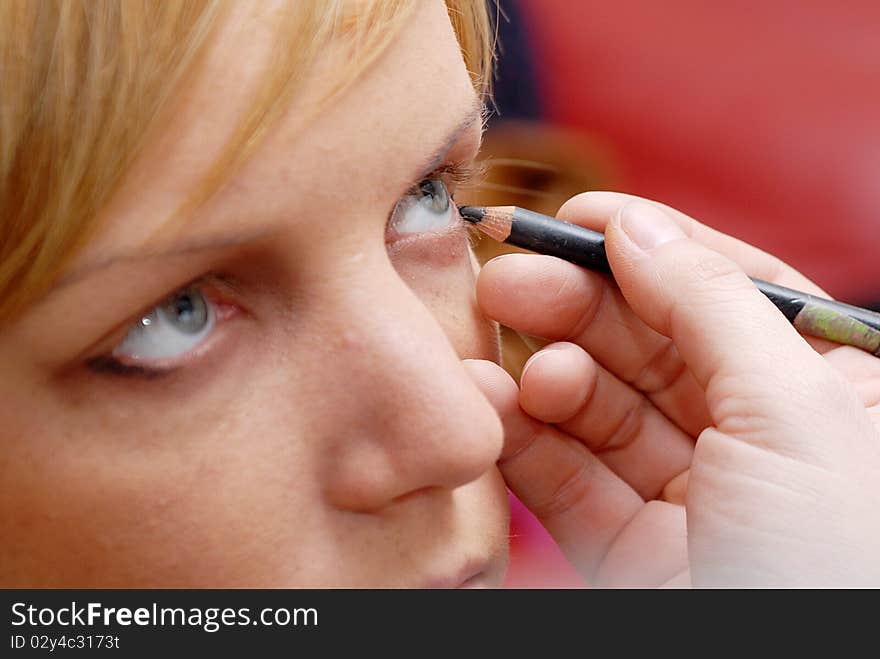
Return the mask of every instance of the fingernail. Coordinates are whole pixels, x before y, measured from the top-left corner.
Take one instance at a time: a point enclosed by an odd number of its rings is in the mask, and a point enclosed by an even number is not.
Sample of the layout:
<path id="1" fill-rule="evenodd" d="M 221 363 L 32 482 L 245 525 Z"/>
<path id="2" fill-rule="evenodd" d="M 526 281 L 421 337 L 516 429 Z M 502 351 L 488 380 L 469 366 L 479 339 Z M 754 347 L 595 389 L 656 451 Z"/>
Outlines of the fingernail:
<path id="1" fill-rule="evenodd" d="M 640 248 L 647 251 L 666 243 L 686 237 L 686 235 L 678 225 L 666 212 L 647 202 L 641 201 L 634 201 L 625 205 L 620 211 L 620 225 L 629 238 Z"/>
<path id="2" fill-rule="evenodd" d="M 519 256 L 522 254 L 514 253 L 504 253 L 499 255 L 492 257 L 487 263 L 497 262 L 509 257 L 514 256 Z"/>
<path id="3" fill-rule="evenodd" d="M 567 350 L 570 344 L 563 342 L 561 343 L 557 343 L 549 344 L 531 355 L 528 360 L 524 364 L 520 374 L 520 381 L 521 383 L 527 371 L 531 365 L 542 357 L 556 351 Z"/>

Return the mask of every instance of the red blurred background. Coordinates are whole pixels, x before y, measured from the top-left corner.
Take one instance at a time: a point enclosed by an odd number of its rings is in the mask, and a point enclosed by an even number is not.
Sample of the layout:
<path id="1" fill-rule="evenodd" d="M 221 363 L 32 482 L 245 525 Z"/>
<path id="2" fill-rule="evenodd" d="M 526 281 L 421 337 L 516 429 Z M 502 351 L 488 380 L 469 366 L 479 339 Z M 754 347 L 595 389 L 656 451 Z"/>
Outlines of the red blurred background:
<path id="1" fill-rule="evenodd" d="M 551 213 L 565 200 L 562 194 L 593 187 L 623 191 L 663 201 L 712 226 L 780 256 L 838 298 L 870 307 L 880 302 L 880 223 L 873 218 L 880 198 L 880 38 L 880 2 L 864 0 L 741 0 L 725 3 L 696 0 L 617 0 L 605 3 L 568 0 L 501 0 L 501 49 L 496 94 L 499 114 L 491 120 L 487 143 L 488 156 L 507 160 L 529 158 L 550 168 L 532 167 L 531 173 L 553 171 L 565 182 L 548 181 L 555 194 L 537 192 L 533 199 L 510 201 Z M 507 586 L 548 586 L 583 585 L 531 516 L 514 501 L 512 560 Z M 497 174 L 494 194 L 504 196 L 504 185 L 523 188 L 523 176 Z M 561 148 L 549 147 L 544 135 L 566 136 Z M 529 175 L 527 185 L 548 183 L 547 177 Z"/>

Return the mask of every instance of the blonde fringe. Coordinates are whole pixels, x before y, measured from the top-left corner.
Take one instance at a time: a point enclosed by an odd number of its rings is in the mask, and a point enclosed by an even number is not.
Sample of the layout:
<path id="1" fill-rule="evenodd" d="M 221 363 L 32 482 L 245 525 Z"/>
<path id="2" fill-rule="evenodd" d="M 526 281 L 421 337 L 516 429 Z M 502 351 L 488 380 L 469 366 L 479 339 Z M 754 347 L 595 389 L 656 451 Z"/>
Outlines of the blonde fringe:
<path id="1" fill-rule="evenodd" d="M 219 0 L 160 2 L 153 0 L 1 0 L 0 5 L 0 243 L 0 324 L 42 296 L 95 232 L 99 211 L 107 203 L 153 130 L 161 126 L 178 90 L 198 73 L 201 60 L 229 5 Z M 179 222 L 206 200 L 244 163 L 279 116 L 318 53 L 332 39 L 343 38 L 357 54 L 349 70 L 340 72 L 337 93 L 382 54 L 415 5 L 411 0 L 316 0 L 292 2 L 279 24 L 277 50 L 283 55 L 261 82 L 260 92 L 229 143 L 187 203 L 169 220 Z M 475 87 L 482 94 L 489 90 L 494 45 L 485 6 L 471 0 L 447 0 L 447 7 Z"/>

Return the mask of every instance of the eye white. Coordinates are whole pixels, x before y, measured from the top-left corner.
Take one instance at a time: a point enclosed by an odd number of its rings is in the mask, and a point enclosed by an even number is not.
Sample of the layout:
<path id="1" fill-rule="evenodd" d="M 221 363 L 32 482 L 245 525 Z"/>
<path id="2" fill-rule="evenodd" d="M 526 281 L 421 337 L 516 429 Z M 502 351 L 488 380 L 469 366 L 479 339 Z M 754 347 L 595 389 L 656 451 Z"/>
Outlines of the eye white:
<path id="1" fill-rule="evenodd" d="M 422 181 L 414 192 L 406 195 L 398 202 L 391 219 L 391 227 L 399 234 L 406 234 L 441 230 L 452 224 L 455 210 L 443 181 L 439 179 L 427 179 Z"/>
<path id="2" fill-rule="evenodd" d="M 204 340 L 212 332 L 215 322 L 215 312 L 212 304 L 197 288 L 192 287 L 177 293 L 152 310 L 133 325 L 121 343 L 112 351 L 112 355 L 130 360 L 151 360 L 174 357 L 187 353 Z"/>

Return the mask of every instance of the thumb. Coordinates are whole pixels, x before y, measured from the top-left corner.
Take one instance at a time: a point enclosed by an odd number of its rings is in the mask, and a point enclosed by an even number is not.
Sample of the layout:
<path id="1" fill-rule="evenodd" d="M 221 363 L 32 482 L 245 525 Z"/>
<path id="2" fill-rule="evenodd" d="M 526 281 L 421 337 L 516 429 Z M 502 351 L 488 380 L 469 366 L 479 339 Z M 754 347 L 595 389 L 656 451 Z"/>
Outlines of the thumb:
<path id="1" fill-rule="evenodd" d="M 706 392 L 706 401 L 717 429 L 790 455 L 801 455 L 810 450 L 803 434 L 804 429 L 818 430 L 829 424 L 827 409 L 865 411 L 851 390 L 819 354 L 815 352 L 733 261 L 691 239 L 665 210 L 648 202 L 635 200 L 622 207 L 606 228 L 606 248 L 613 273 L 627 302 L 646 324 L 672 339 L 680 355 Z M 779 432 L 795 423 L 800 432 Z"/>

